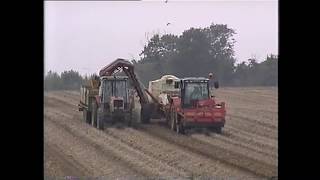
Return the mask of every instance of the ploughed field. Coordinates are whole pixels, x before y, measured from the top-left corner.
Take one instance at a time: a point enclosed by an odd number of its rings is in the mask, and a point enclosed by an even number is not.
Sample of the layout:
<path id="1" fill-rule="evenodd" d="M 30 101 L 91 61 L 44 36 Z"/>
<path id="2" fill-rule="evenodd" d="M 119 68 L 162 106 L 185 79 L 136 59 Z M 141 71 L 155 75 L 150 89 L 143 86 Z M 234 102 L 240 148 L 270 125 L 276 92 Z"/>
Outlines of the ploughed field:
<path id="1" fill-rule="evenodd" d="M 278 89 L 274 87 L 252 87 L 248 88 L 221 88 L 215 91 L 216 99 L 226 102 L 227 112 L 226 124 L 220 135 L 209 131 L 192 131 L 185 135 L 180 135 L 171 131 L 162 123 L 155 120 L 147 125 L 138 124 L 133 127 L 128 127 L 124 125 L 118 125 L 107 128 L 103 131 L 97 130 L 82 120 L 82 112 L 78 112 L 79 92 L 71 91 L 56 91 L 44 93 L 44 176 L 49 177 L 63 177 L 67 176 L 86 177 L 104 177 L 108 179 L 120 178 L 127 179 L 156 178 L 160 177 L 166 179 L 178 178 L 182 179 L 195 178 L 199 179 L 204 178 L 216 179 L 220 178 L 227 179 L 262 179 L 279 175 L 278 174 Z"/>

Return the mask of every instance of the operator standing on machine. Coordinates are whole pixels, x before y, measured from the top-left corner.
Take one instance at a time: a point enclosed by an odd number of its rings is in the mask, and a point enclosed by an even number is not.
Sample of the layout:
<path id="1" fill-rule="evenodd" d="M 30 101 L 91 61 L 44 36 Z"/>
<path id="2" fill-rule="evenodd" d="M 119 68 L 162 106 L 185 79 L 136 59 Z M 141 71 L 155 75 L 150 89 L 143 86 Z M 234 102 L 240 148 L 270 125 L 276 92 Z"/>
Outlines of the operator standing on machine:
<path id="1" fill-rule="evenodd" d="M 209 92 L 211 97 L 214 97 L 213 93 L 215 86 L 214 87 L 215 80 L 213 74 L 214 73 L 209 73 L 209 88 L 210 92 Z"/>

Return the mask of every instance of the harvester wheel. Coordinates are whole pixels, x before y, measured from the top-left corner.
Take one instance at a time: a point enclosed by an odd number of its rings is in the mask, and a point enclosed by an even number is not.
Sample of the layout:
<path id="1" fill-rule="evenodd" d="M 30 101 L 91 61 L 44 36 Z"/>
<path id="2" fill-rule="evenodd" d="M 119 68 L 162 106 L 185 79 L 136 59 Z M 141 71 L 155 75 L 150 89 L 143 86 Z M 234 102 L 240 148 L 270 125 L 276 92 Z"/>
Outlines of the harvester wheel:
<path id="1" fill-rule="evenodd" d="M 185 134 L 184 127 L 181 121 L 181 119 L 178 119 L 181 117 L 177 117 L 176 122 L 177 122 L 176 125 L 176 132 L 179 134 Z"/>
<path id="2" fill-rule="evenodd" d="M 152 110 L 152 104 L 144 104 L 142 105 L 141 106 L 141 113 L 140 118 L 141 116 L 141 122 L 145 124 L 149 123 L 150 121 Z"/>
<path id="3" fill-rule="evenodd" d="M 177 113 L 172 109 L 170 112 L 170 126 L 171 130 L 176 131 L 176 121 L 177 117 L 176 119 Z"/>
<path id="4" fill-rule="evenodd" d="M 132 123 L 133 119 L 132 111 L 131 109 L 128 115 L 127 114 L 126 120 L 128 123 L 129 128 L 131 126 L 132 126 L 133 121 Z"/>
<path id="5" fill-rule="evenodd" d="M 222 132 L 222 127 L 211 127 L 207 129 L 211 130 L 209 131 L 219 134 L 223 133 Z"/>
<path id="6" fill-rule="evenodd" d="M 165 116 L 167 125 L 170 126 L 170 113 L 166 112 L 165 111 Z"/>
<path id="7" fill-rule="evenodd" d="M 86 122 L 87 122 L 87 112 L 84 108 L 82 112 L 83 112 L 83 121 Z"/>
<path id="8" fill-rule="evenodd" d="M 98 115 L 97 122 L 97 128 L 101 130 L 104 130 L 104 124 L 103 119 L 101 119 Z"/>
<path id="9" fill-rule="evenodd" d="M 85 108 L 83 111 L 83 119 L 86 123 L 90 124 L 91 122 L 91 112 L 86 110 Z"/>
<path id="10" fill-rule="evenodd" d="M 91 119 L 91 123 L 93 127 L 97 127 L 97 105 L 95 101 L 92 101 L 92 111 L 91 116 L 92 114 Z"/>
<path id="11" fill-rule="evenodd" d="M 217 127 L 215 130 L 217 134 L 221 134 L 222 132 L 222 127 Z"/>

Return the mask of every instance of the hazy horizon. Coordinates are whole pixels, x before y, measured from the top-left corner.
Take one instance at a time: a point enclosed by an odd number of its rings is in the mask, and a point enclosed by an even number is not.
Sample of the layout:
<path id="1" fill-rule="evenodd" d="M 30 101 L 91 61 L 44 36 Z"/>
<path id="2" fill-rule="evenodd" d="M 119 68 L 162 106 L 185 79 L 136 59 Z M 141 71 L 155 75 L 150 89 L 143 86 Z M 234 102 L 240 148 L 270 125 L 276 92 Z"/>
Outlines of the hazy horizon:
<path id="1" fill-rule="evenodd" d="M 51 70 L 60 73 L 63 71 L 72 69 L 78 71 L 81 75 L 96 73 L 104 66 L 117 58 L 133 59 L 131 58 L 139 59 L 139 55 L 147 41 L 154 33 L 171 33 L 177 35 L 190 28 L 208 27 L 211 23 L 220 24 L 226 24 L 237 32 L 233 37 L 236 41 L 234 49 L 237 63 L 244 61 L 253 56 L 254 56 L 260 61 L 264 60 L 268 54 L 278 54 L 278 1 L 203 1 L 199 2 L 187 1 L 182 2 L 169 0 L 168 4 L 163 1 L 131 1 L 97 1 L 93 2 L 79 1 L 45 1 L 45 66 L 44 72 Z M 168 26 L 165 24 L 172 23 Z"/>

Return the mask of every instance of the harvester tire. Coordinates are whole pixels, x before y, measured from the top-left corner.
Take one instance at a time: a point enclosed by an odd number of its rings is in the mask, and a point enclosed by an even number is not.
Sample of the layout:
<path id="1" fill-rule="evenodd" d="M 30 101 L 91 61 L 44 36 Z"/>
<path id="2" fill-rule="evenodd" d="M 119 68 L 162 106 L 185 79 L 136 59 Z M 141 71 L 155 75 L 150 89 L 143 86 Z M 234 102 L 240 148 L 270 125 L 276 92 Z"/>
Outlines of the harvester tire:
<path id="1" fill-rule="evenodd" d="M 86 110 L 85 108 L 83 111 L 83 118 L 84 122 L 89 123 L 87 124 L 91 124 L 91 112 Z"/>
<path id="2" fill-rule="evenodd" d="M 128 127 L 131 127 L 133 124 L 133 116 L 132 111 L 131 109 L 128 115 L 126 120 L 128 123 Z"/>
<path id="3" fill-rule="evenodd" d="M 141 116 L 140 114 L 141 119 L 141 123 L 146 124 L 150 123 L 150 121 L 152 110 L 152 104 L 143 104 L 145 105 L 141 105 Z"/>
<path id="4" fill-rule="evenodd" d="M 171 110 L 170 113 L 170 129 L 174 131 L 176 131 L 176 126 L 177 122 L 176 124 L 177 117 L 176 119 L 177 116 L 177 113 L 173 110 Z"/>
<path id="5" fill-rule="evenodd" d="M 92 106 L 91 119 L 91 123 L 93 127 L 97 127 L 97 105 L 95 101 L 92 101 Z"/>
<path id="6" fill-rule="evenodd" d="M 100 130 L 104 130 L 104 124 L 103 119 L 99 118 L 99 117 L 98 115 L 97 122 L 97 128 Z"/>
<path id="7" fill-rule="evenodd" d="M 217 127 L 215 130 L 217 134 L 222 134 L 222 127 Z"/>
<path id="8" fill-rule="evenodd" d="M 83 112 L 83 121 L 86 122 L 87 122 L 87 112 L 84 108 L 82 112 Z"/>
<path id="9" fill-rule="evenodd" d="M 210 131 L 215 133 L 220 134 L 222 133 L 222 127 L 210 127 L 209 129 Z"/>
<path id="10" fill-rule="evenodd" d="M 177 122 L 176 125 L 176 132 L 179 134 L 185 134 L 184 127 L 181 121 L 180 119 L 179 121 L 179 117 L 177 117 L 176 122 Z"/>

